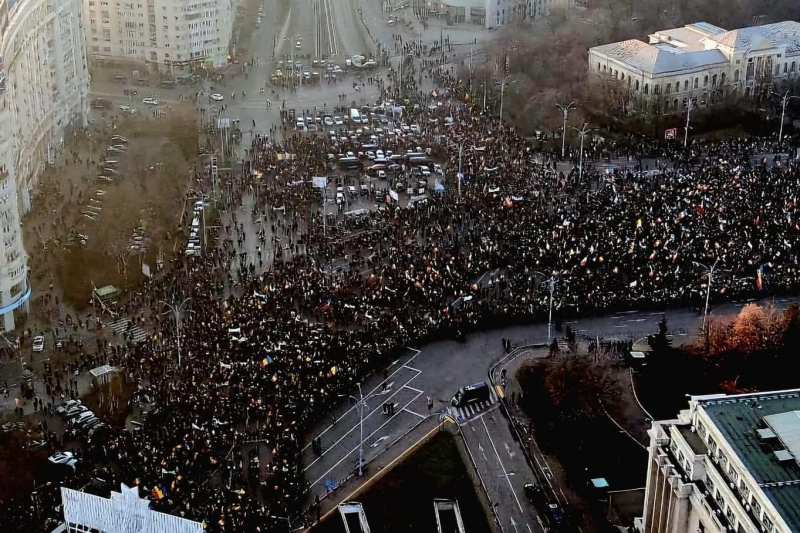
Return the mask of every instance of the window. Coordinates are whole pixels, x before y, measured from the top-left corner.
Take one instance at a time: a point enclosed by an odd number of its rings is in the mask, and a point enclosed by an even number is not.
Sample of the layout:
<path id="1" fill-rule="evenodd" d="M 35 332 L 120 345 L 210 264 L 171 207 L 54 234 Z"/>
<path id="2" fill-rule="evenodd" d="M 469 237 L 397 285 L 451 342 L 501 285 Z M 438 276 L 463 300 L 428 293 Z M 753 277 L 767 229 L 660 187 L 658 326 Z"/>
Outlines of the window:
<path id="1" fill-rule="evenodd" d="M 685 91 L 689 89 L 689 80 L 685 80 L 684 83 L 684 89 Z"/>
<path id="2" fill-rule="evenodd" d="M 725 85 L 726 75 L 724 72 L 721 74 L 720 81 L 720 85 Z M 702 427 L 701 425 L 700 427 L 704 429 L 703 425 Z"/>
<path id="3" fill-rule="evenodd" d="M 635 91 L 639 91 L 639 85 L 640 87 L 639 80 L 636 80 L 635 83 Z"/>
<path id="4" fill-rule="evenodd" d="M 734 82 L 738 82 L 739 80 L 739 71 L 737 68 L 734 72 Z"/>
<path id="5" fill-rule="evenodd" d="M 717 85 L 717 76 L 715 73 L 712 77 L 712 88 L 715 88 Z"/>
<path id="6" fill-rule="evenodd" d="M 705 75 L 704 78 L 703 86 L 706 87 L 708 85 L 709 79 L 708 75 Z"/>
<path id="7" fill-rule="evenodd" d="M 667 84 L 665 87 L 665 94 L 669 95 L 671 92 L 672 86 L 671 84 Z"/>
<path id="8" fill-rule="evenodd" d="M 794 61 L 791 63 L 790 72 L 794 73 L 796 69 L 796 62 Z"/>
<path id="9" fill-rule="evenodd" d="M 644 87 L 644 93 L 645 95 L 649 94 L 649 84 L 645 84 Z"/>
<path id="10" fill-rule="evenodd" d="M 675 91 L 676 93 L 680 91 L 680 83 L 679 81 L 675 83 Z"/>
<path id="11" fill-rule="evenodd" d="M 695 77 L 697 78 L 694 78 L 693 88 L 697 89 L 699 86 L 699 78 Z"/>
<path id="12" fill-rule="evenodd" d="M 784 63 L 783 66 L 783 73 L 786 74 L 788 70 L 788 63 Z"/>

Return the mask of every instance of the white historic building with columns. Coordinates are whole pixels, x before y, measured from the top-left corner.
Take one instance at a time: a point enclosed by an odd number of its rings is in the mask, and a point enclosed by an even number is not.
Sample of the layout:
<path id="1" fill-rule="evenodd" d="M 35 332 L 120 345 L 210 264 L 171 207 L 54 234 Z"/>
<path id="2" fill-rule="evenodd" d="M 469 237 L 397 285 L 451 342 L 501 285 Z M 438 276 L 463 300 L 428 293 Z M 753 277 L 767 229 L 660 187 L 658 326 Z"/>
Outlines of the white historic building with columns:
<path id="1" fill-rule="evenodd" d="M 759 96 L 784 82 L 796 79 L 800 74 L 800 22 L 785 21 L 776 23 L 727 31 L 706 22 L 698 22 L 678 28 L 659 31 L 650 35 L 647 42 L 635 39 L 593 47 L 588 51 L 589 71 L 600 79 L 611 80 L 627 89 L 641 108 L 666 113 L 682 112 L 691 103 L 701 107 L 715 104 L 732 95 L 746 97 Z"/>
<path id="2" fill-rule="evenodd" d="M 81 129 L 86 125 L 89 79 L 86 59 L 80 0 L 0 0 L 0 312 L 2 329 L 9 330 L 15 327 L 14 313 L 25 310 L 31 293 L 28 283 L 27 256 L 23 245 L 20 213 L 30 209 L 31 192 L 41 171 L 60 156 L 65 138 L 70 129 Z"/>

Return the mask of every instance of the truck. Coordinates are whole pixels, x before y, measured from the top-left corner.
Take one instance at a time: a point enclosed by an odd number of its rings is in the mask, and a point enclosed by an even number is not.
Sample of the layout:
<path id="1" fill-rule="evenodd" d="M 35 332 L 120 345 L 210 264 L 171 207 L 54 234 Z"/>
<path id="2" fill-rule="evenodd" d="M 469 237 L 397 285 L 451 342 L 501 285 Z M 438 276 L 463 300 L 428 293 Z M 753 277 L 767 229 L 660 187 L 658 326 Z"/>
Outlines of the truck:
<path id="1" fill-rule="evenodd" d="M 490 398 L 490 387 L 484 382 L 469 385 L 461 388 L 451 399 L 451 404 L 455 407 L 463 407 L 472 403 L 488 401 Z"/>
<path id="2" fill-rule="evenodd" d="M 359 110 L 355 108 L 351 108 L 350 111 L 350 119 L 351 123 L 356 124 L 360 124 L 361 122 L 361 118 Z"/>

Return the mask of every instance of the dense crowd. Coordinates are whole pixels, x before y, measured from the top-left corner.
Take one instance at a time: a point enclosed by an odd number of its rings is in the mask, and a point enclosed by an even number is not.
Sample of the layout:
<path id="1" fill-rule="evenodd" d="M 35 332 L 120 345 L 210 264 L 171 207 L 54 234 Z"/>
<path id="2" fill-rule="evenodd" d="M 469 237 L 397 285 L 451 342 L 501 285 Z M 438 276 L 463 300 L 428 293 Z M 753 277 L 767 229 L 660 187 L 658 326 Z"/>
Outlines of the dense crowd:
<path id="1" fill-rule="evenodd" d="M 551 295 L 543 282 L 552 277 L 558 317 L 630 308 L 700 305 L 706 292 L 707 267 L 716 264 L 712 301 L 770 292 L 797 292 L 800 216 L 797 203 L 800 169 L 794 161 L 761 161 L 761 155 L 780 151 L 772 140 L 746 139 L 679 145 L 633 139 L 595 140 L 586 144 L 586 159 L 657 158 L 665 163 L 660 173 L 641 173 L 634 170 L 561 172 L 552 157 L 509 127 L 465 104 L 465 83 L 438 75 L 439 95 L 417 94 L 417 107 L 407 106 L 403 120 L 424 126 L 414 140 L 395 137 L 383 146 L 400 154 L 418 145 L 428 147 L 444 166 L 445 192 L 410 210 L 391 202 L 348 223 L 330 214 L 340 231 L 325 233 L 318 208 L 321 198 L 308 179 L 331 172 L 326 156 L 348 148 L 319 136 L 294 137 L 277 144 L 265 137 L 255 137 L 240 174 L 225 183 L 219 245 L 197 260 L 178 261 L 138 297 L 143 307 L 158 311 L 161 299 L 191 296 L 193 313 L 183 322 L 181 367 L 175 364 L 173 325 L 164 321 L 148 342 L 107 353 L 109 362 L 123 367 L 153 408 L 141 431 L 121 431 L 87 446 L 85 462 L 106 466 L 108 479 L 137 484 L 154 499 L 153 508 L 206 522 L 210 531 L 275 531 L 287 515 L 294 526 L 314 519 L 316 502 L 308 493 L 301 465 L 303 441 L 312 424 L 367 373 L 383 367 L 398 348 L 438 337 L 463 335 L 474 329 L 545 317 Z M 245 471 L 252 440 L 264 448 L 268 460 L 256 476 Z M 21 505 L 8 512 L 22 523 L 42 516 Z M 459 193 L 455 169 L 461 164 L 464 175 Z M 453 117 L 453 126 L 444 126 L 443 117 Z"/>

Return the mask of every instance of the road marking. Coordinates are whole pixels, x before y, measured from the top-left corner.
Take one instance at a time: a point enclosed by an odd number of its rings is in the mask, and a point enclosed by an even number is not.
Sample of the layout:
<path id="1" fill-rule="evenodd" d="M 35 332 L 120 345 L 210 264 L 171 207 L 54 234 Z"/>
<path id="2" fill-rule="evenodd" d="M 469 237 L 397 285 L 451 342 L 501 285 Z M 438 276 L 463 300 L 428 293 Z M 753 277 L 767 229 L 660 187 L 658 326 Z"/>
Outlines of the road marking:
<path id="1" fill-rule="evenodd" d="M 336 425 L 341 420 L 357 407 L 357 403 L 346 411 L 332 423 L 314 437 L 315 438 L 320 437 L 326 433 Z M 421 351 L 409 347 L 406 349 L 412 350 L 416 353 L 406 362 L 410 363 Z M 366 395 L 365 398 L 373 396 L 376 390 L 382 386 L 379 384 Z M 403 365 L 390 374 L 387 379 L 393 377 L 398 372 L 403 369 L 404 365 Z M 410 378 L 406 383 L 408 383 L 420 375 L 423 372 L 419 371 L 417 375 Z M 304 451 L 312 446 L 310 442 L 300 451 Z M 398 362 L 401 359 L 398 359 L 393 362 L 391 366 Z"/>
<path id="2" fill-rule="evenodd" d="M 424 416 L 409 409 L 405 408 L 402 410 L 405 411 L 422 419 L 424 419 L 428 418 Z"/>
<path id="3" fill-rule="evenodd" d="M 385 440 L 389 439 L 389 437 L 388 435 L 384 435 L 371 444 L 370 447 L 373 448 L 377 447 L 379 444 Z"/>
<path id="4" fill-rule="evenodd" d="M 327 475 L 344 461 L 348 459 L 352 453 L 358 450 L 359 446 L 357 445 L 347 453 L 321 476 L 309 486 L 313 486 L 325 479 Z M 402 409 L 396 412 L 396 414 L 387 419 L 381 426 L 364 438 L 365 441 L 370 438 L 395 418 L 409 405 L 419 397 L 418 395 L 407 403 Z M 303 470 L 305 471 L 314 464 L 312 463 Z"/>
<path id="5" fill-rule="evenodd" d="M 358 421 L 346 432 L 340 436 L 341 437 L 332 444 L 321 454 L 313 461 L 304 468 L 304 472 L 307 470 L 334 448 L 351 433 L 359 428 L 360 421 Z M 364 420 L 368 419 L 371 416 L 379 410 L 379 407 L 377 407 L 364 416 Z M 399 393 L 402 389 L 398 389 L 395 393 L 390 396 L 389 399 L 393 398 L 393 397 Z M 383 404 L 381 404 L 381 409 Z"/>
<path id="6" fill-rule="evenodd" d="M 403 386 L 403 387 L 418 393 L 423 393 L 423 391 L 410 386 L 407 384 Z"/>
<path id="7" fill-rule="evenodd" d="M 511 491 L 520 512 L 524 514 L 519 500 L 512 484 L 510 478 L 502 461 L 489 431 L 486 423 L 484 418 L 481 418 L 481 421 L 494 451 L 503 472 L 505 478 Z"/>
<path id="8" fill-rule="evenodd" d="M 512 452 L 510 447 L 508 443 L 504 441 L 503 443 L 506 450 L 510 458 L 513 459 L 514 455 L 514 453 Z"/>
<path id="9" fill-rule="evenodd" d="M 510 515 L 510 521 L 515 531 L 518 532 L 517 524 L 512 515 L 511 517 Z"/>

